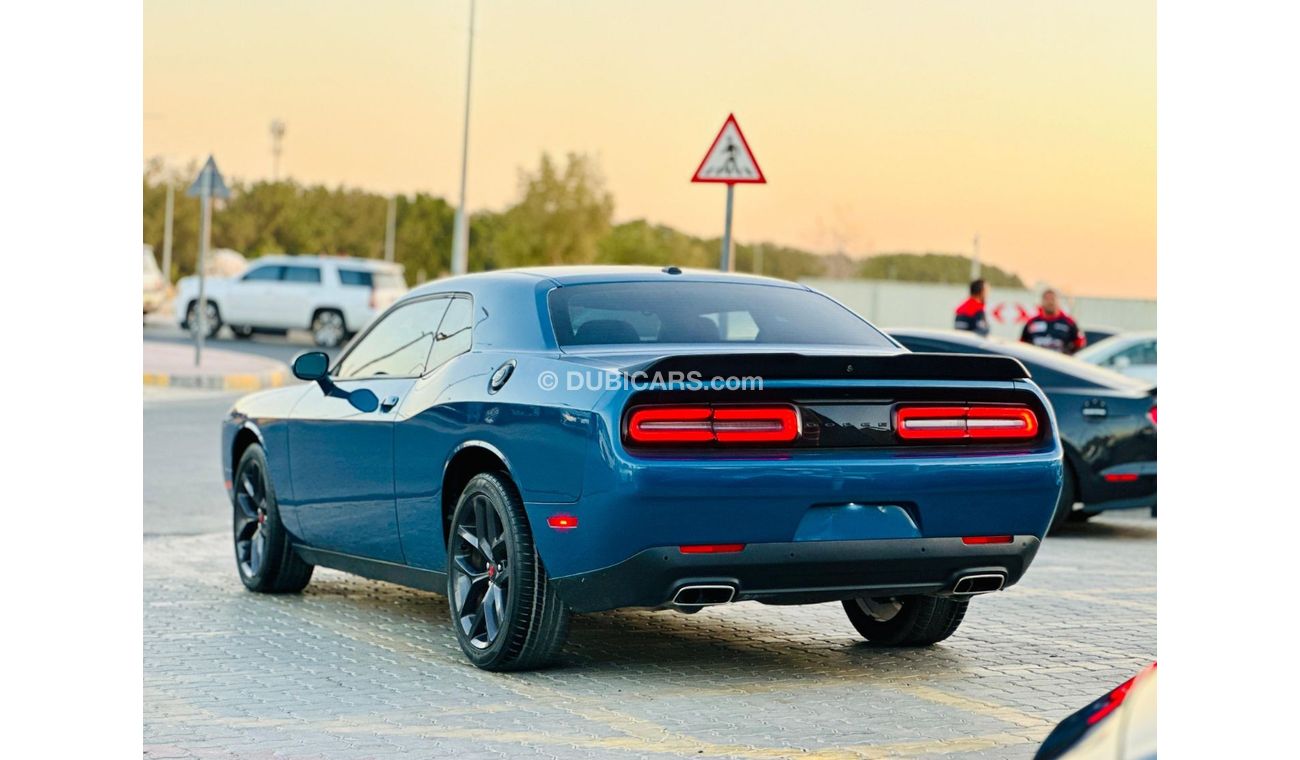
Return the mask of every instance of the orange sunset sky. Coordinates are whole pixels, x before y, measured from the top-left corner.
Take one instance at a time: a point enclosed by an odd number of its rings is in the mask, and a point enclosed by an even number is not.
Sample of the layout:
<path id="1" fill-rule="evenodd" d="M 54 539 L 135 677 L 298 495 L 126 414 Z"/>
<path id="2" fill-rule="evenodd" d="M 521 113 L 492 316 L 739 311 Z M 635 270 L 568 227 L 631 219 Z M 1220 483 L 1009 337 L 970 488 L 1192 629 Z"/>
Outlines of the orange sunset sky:
<path id="1" fill-rule="evenodd" d="M 1079 295 L 1155 297 L 1155 11 L 1153 2 L 1125 0 L 913 0 L 834 2 L 632 2 L 479 0 L 478 7 L 469 173 L 469 208 L 502 208 L 517 197 L 519 168 L 534 168 L 542 151 L 597 155 L 616 203 L 615 221 L 644 218 L 702 235 L 720 235 L 725 194 L 720 186 L 688 184 L 689 178 L 728 113 L 734 111 L 769 181 L 736 189 L 735 236 L 742 242 L 768 241 L 859 256 L 888 251 L 968 252 L 978 231 L 984 260 Z M 456 202 L 469 0 L 147 0 L 144 29 L 144 153 L 179 165 L 213 152 L 226 175 L 255 180 L 271 176 L 269 121 L 278 117 L 288 124 L 281 172 L 300 182 L 352 185 L 380 192 L 432 192 Z"/>

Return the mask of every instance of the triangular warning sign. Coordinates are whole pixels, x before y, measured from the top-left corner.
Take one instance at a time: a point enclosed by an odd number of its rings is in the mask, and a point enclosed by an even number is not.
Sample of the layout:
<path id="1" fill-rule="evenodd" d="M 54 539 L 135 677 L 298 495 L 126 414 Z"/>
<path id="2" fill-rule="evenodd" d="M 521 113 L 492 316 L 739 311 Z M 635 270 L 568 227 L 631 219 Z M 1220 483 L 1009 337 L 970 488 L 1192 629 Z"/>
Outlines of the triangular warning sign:
<path id="1" fill-rule="evenodd" d="M 729 115 L 710 148 L 692 178 L 691 182 L 738 183 L 766 183 L 765 178 L 742 133 L 734 115 Z"/>

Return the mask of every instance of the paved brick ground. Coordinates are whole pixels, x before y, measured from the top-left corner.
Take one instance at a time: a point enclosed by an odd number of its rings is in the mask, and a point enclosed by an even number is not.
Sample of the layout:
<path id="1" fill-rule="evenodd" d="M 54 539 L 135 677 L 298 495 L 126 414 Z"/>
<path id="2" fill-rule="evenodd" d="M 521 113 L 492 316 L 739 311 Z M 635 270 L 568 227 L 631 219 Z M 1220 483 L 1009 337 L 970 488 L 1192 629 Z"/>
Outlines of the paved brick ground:
<path id="1" fill-rule="evenodd" d="M 443 597 L 321 570 L 302 596 L 260 596 L 242 590 L 225 534 L 145 536 L 145 756 L 152 758 L 362 758 L 395 756 L 481 758 L 617 758 L 691 756 L 747 758 L 1028 757 L 1056 721 L 1131 676 L 1155 657 L 1155 520 L 1135 514 L 1104 517 L 1046 543 L 1024 582 L 1009 591 L 976 599 L 957 636 L 929 650 L 880 651 L 861 643 L 838 605 L 770 607 L 749 603 L 707 610 L 694 616 L 636 611 L 579 616 L 561 667 L 531 674 L 493 675 L 468 666 L 456 646 Z"/>

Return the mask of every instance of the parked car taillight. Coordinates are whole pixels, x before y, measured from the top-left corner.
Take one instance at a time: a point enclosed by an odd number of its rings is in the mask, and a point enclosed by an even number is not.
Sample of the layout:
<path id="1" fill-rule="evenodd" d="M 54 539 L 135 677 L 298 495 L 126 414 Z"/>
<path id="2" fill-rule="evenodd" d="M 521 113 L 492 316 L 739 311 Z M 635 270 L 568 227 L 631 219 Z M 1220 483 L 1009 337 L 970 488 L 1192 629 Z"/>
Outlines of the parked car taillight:
<path id="1" fill-rule="evenodd" d="M 895 410 L 895 429 L 899 438 L 906 440 L 1021 440 L 1035 438 L 1039 432 L 1039 424 L 1035 413 L 1027 407 L 1006 405 L 974 406 L 924 406 L 902 405 Z"/>
<path id="2" fill-rule="evenodd" d="M 370 290 L 369 305 L 371 310 L 376 310 L 379 308 L 378 303 L 377 293 L 373 285 Z"/>
<path id="3" fill-rule="evenodd" d="M 1148 412 L 1147 415 L 1153 425 L 1157 425 L 1157 406 L 1153 405 Z"/>
<path id="4" fill-rule="evenodd" d="M 789 405 L 735 406 L 678 405 L 634 407 L 628 414 L 626 432 L 628 441 L 639 444 L 694 444 L 714 442 L 723 443 L 774 443 L 791 442 L 799 438 L 800 428 L 798 411 Z"/>

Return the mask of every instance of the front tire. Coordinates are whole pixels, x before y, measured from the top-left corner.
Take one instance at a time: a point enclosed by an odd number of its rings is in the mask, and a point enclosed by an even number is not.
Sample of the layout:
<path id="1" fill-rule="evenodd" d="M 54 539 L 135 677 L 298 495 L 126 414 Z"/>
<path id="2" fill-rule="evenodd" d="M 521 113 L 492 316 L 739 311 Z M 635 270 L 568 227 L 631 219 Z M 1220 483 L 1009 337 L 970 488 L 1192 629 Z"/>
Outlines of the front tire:
<path id="1" fill-rule="evenodd" d="M 289 534 L 281 520 L 266 458 L 261 445 L 251 444 L 241 456 L 233 484 L 235 491 L 234 505 L 233 534 L 236 562 L 241 581 L 251 591 L 266 593 L 291 593 L 301 591 L 310 581 L 314 567 L 301 559 L 292 547 Z"/>
<path id="2" fill-rule="evenodd" d="M 932 645 L 949 637 L 956 631 L 963 619 L 968 606 L 968 601 L 936 596 L 905 596 L 896 598 L 878 599 L 867 598 L 844 600 L 842 604 L 850 621 L 861 635 L 873 645 L 895 647 L 918 647 Z"/>
<path id="3" fill-rule="evenodd" d="M 493 672 L 539 668 L 553 661 L 567 636 L 570 613 L 553 588 L 534 546 L 521 499 L 513 483 L 502 473 L 482 473 L 471 479 L 463 491 L 452 518 L 448 549 L 448 597 L 455 636 L 467 658 L 477 667 Z"/>
<path id="4" fill-rule="evenodd" d="M 204 326 L 206 330 L 204 335 L 205 339 L 211 339 L 218 333 L 222 326 L 220 311 L 216 304 L 209 299 L 206 303 Z M 198 301 L 193 301 L 188 306 L 186 318 L 186 327 L 193 335 L 199 331 L 198 306 Z"/>

